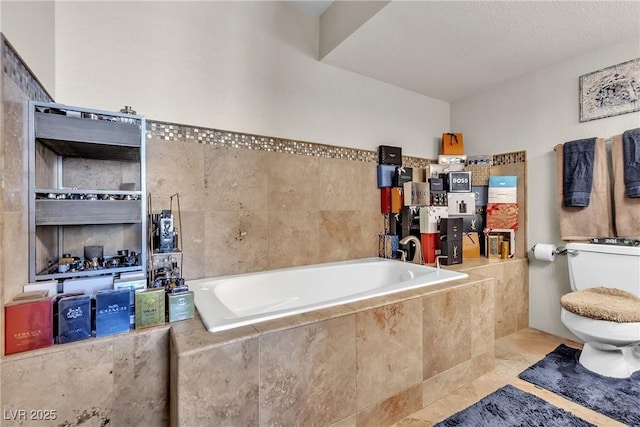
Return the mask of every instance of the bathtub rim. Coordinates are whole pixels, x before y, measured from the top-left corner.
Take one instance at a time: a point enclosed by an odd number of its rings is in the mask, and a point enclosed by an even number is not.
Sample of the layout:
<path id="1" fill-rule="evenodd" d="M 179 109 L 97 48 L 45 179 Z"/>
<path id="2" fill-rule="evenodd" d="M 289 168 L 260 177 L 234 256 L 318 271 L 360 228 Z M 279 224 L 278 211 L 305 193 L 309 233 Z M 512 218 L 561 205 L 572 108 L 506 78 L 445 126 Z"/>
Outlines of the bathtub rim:
<path id="1" fill-rule="evenodd" d="M 288 267 L 262 271 L 191 280 L 187 283 L 194 292 L 196 309 L 206 331 L 213 333 L 229 331 L 239 328 L 251 326 L 260 331 L 255 325 L 312 312 L 342 306 L 347 307 L 351 304 L 423 288 L 427 288 L 468 279 L 470 274 L 461 271 L 446 269 L 439 269 L 431 265 L 419 265 L 392 259 L 376 257 L 363 258 L 312 264 L 300 266 Z M 232 324 L 227 324 L 210 326 L 198 307 L 196 285 L 203 283 L 220 283 L 242 277 L 261 275 L 286 271 L 307 270 L 311 268 L 325 268 L 335 266 L 342 266 L 352 264 L 367 264 L 369 263 L 392 263 L 398 265 L 402 264 L 409 268 L 427 268 L 430 273 L 444 274 L 444 278 L 430 283 L 423 283 L 424 277 L 419 277 L 399 283 L 404 283 L 400 290 L 392 287 L 384 291 L 380 291 L 373 295 L 362 296 L 363 292 L 336 299 L 325 301 L 321 304 L 313 303 L 294 308 L 273 311 L 266 315 L 260 313 L 248 316 Z M 212 309 L 227 315 L 231 313 L 220 301 L 214 301 Z"/>
<path id="2" fill-rule="evenodd" d="M 457 289 L 484 283 L 491 282 L 492 294 L 495 279 L 468 270 L 469 278 L 441 283 L 433 286 L 414 289 L 352 303 L 300 314 L 212 333 L 207 330 L 203 321 L 196 310 L 194 318 L 177 322 L 171 324 L 170 333 L 171 350 L 178 358 L 187 357 L 214 348 L 253 339 L 259 339 L 263 336 L 275 333 L 280 333 L 292 328 L 304 327 L 338 317 L 353 316 L 354 321 L 358 315 L 373 309 L 418 298 L 422 299 L 433 295 L 446 293 Z"/>

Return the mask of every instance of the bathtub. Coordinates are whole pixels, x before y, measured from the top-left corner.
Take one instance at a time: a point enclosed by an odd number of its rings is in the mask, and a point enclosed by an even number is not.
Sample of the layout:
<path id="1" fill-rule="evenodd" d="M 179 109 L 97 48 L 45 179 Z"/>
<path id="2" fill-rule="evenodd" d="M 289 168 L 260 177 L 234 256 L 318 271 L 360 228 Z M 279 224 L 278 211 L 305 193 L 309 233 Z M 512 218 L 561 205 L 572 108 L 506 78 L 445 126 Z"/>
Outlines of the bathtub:
<path id="1" fill-rule="evenodd" d="M 469 277 L 464 273 L 382 258 L 366 258 L 354 260 L 319 264 L 237 275 L 188 281 L 189 288 L 194 291 L 196 308 L 208 331 L 215 332 L 274 319 L 416 288 Z"/>

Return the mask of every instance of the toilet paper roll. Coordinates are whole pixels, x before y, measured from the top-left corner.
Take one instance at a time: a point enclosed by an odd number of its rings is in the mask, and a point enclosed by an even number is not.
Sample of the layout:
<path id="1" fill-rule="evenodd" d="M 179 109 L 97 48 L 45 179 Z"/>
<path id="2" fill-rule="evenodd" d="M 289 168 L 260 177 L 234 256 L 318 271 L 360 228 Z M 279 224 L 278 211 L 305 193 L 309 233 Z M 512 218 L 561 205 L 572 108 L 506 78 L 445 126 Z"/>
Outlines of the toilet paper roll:
<path id="1" fill-rule="evenodd" d="M 534 255 L 535 259 L 545 261 L 549 261 L 551 262 L 555 260 L 556 254 L 556 246 L 552 244 L 536 244 L 534 247 Z"/>

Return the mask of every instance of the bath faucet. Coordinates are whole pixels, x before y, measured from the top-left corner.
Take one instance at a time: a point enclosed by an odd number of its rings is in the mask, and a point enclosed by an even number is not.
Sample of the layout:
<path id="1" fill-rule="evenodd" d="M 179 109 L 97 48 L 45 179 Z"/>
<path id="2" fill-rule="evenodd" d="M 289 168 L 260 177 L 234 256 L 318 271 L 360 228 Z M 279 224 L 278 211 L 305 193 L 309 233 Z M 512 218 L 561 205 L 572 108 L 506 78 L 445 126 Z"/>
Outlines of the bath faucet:
<path id="1" fill-rule="evenodd" d="M 445 259 L 448 257 L 445 255 L 439 255 L 435 257 L 436 259 L 436 268 L 439 269 L 440 269 L 440 259 Z"/>
<path id="2" fill-rule="evenodd" d="M 414 242 L 416 249 L 412 262 L 420 265 L 424 264 L 424 260 L 423 260 L 420 240 L 416 236 L 410 235 L 399 241 L 399 244 L 406 245 L 410 242 Z"/>

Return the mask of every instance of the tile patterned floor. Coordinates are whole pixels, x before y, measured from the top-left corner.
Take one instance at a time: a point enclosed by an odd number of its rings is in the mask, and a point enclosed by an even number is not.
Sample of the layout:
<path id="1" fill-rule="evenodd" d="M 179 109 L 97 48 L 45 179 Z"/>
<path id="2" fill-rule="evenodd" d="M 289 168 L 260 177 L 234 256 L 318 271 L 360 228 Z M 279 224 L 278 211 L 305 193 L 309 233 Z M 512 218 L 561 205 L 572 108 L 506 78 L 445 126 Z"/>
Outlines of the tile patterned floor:
<path id="1" fill-rule="evenodd" d="M 567 400 L 551 392 L 539 388 L 518 378 L 518 374 L 542 358 L 562 343 L 579 349 L 581 344 L 555 336 L 533 329 L 525 329 L 500 339 L 496 341 L 496 366 L 493 371 L 475 380 L 471 384 L 460 388 L 436 402 L 420 410 L 398 422 L 394 427 L 429 427 L 472 404 L 506 384 L 510 384 L 520 389 L 542 398 L 555 405 L 573 413 L 578 416 L 598 426 L 613 427 L 625 425 L 603 415 Z"/>

